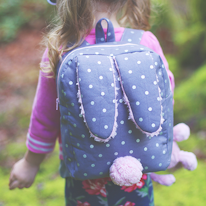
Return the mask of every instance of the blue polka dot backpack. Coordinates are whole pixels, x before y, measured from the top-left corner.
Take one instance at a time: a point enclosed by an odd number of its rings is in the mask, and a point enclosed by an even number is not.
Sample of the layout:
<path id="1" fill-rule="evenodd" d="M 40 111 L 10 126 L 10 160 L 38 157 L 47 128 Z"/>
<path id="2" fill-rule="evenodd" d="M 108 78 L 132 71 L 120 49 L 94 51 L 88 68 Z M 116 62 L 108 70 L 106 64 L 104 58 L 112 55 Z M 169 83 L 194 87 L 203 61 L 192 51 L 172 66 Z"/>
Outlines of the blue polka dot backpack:
<path id="1" fill-rule="evenodd" d="M 57 109 L 59 105 L 61 116 L 61 133 L 63 148 L 64 163 L 68 171 L 69 176 L 80 180 L 101 178 L 110 176 L 112 180 L 115 184 L 129 186 L 139 182 L 143 173 L 165 170 L 170 163 L 173 137 L 173 99 L 167 72 L 159 55 L 150 49 L 140 44 L 143 31 L 130 29 L 125 29 L 121 42 L 115 42 L 114 29 L 112 24 L 108 19 L 103 18 L 96 24 L 96 45 L 91 45 L 84 40 L 81 46 L 65 54 L 62 59 L 57 69 L 58 74 L 57 79 Z M 106 40 L 101 24 L 102 20 L 106 21 L 108 25 Z"/>

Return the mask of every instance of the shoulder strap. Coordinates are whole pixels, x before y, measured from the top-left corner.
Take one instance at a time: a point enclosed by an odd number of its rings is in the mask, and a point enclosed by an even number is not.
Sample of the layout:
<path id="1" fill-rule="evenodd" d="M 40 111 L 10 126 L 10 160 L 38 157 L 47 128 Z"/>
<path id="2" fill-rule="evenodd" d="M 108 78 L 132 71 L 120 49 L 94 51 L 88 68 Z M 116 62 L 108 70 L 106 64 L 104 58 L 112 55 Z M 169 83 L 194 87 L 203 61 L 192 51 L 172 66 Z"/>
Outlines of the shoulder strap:
<path id="1" fill-rule="evenodd" d="M 122 36 L 121 41 L 127 42 L 131 43 L 140 44 L 142 37 L 142 36 L 144 32 L 143 30 L 139 30 L 133 29 L 125 28 L 125 30 Z"/>

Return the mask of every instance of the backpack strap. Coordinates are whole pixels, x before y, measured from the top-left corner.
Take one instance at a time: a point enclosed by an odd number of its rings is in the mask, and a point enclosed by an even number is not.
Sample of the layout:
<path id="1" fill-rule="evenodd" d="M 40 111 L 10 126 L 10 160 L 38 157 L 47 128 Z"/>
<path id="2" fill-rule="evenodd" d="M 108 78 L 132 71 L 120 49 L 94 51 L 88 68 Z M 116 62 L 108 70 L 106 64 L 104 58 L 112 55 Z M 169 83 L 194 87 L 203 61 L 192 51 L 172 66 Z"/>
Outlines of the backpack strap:
<path id="1" fill-rule="evenodd" d="M 142 37 L 142 36 L 144 32 L 143 30 L 139 30 L 133 29 L 125 28 L 125 30 L 122 36 L 121 41 L 127 42 L 131 43 L 140 44 Z"/>

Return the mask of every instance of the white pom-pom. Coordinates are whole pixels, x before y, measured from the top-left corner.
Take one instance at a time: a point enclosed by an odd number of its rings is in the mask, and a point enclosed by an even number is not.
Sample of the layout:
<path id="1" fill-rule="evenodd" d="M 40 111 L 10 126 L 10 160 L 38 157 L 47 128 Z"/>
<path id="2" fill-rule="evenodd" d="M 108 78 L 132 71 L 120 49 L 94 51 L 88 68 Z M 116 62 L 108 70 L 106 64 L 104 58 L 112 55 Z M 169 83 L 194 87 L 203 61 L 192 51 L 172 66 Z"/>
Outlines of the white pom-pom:
<path id="1" fill-rule="evenodd" d="M 135 158 L 131 156 L 126 156 L 124 157 L 120 157 L 114 160 L 114 161 L 111 167 L 110 168 L 110 177 L 114 184 L 121 186 L 131 186 L 134 184 L 136 184 L 141 180 L 142 176 L 142 172 L 143 168 L 141 163 Z"/>

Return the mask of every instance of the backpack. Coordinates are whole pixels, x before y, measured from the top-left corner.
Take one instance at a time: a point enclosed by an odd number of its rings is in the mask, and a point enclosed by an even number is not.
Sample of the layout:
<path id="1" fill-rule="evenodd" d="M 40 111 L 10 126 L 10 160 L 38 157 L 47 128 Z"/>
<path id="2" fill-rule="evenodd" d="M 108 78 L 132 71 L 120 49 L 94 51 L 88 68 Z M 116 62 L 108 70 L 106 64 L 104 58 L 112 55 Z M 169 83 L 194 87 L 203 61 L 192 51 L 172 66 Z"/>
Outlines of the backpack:
<path id="1" fill-rule="evenodd" d="M 57 110 L 59 106 L 61 116 L 60 122 L 62 143 L 64 162 L 68 170 L 69 176 L 79 180 L 103 178 L 108 176 L 119 179 L 110 173 L 121 175 L 127 173 L 133 175 L 138 172 L 134 168 L 139 167 L 142 173 L 146 173 L 164 170 L 169 166 L 172 148 L 173 136 L 173 96 L 171 91 L 169 78 L 162 60 L 160 56 L 150 49 L 140 44 L 143 30 L 125 29 L 124 33 L 120 42 L 115 42 L 114 29 L 110 20 L 103 18 L 96 24 L 96 45 L 91 45 L 85 41 L 77 48 L 64 54 L 57 68 Z M 101 20 L 106 20 L 108 25 L 106 40 L 101 24 Z M 121 166 L 115 161 L 119 159 L 122 164 Z M 116 182 L 116 184 L 122 185 L 126 184 Z"/>

